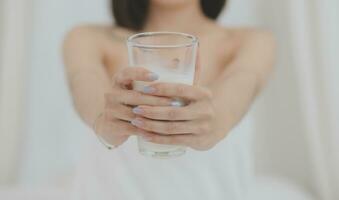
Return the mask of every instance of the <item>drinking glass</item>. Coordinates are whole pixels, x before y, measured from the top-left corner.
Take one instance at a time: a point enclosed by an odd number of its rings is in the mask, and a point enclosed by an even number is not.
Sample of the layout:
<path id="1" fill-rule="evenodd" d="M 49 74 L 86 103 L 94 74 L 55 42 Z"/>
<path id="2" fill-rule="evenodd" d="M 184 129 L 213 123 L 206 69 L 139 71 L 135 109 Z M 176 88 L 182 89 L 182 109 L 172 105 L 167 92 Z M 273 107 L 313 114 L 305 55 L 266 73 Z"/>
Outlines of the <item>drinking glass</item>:
<path id="1" fill-rule="evenodd" d="M 192 85 L 194 80 L 197 53 L 198 41 L 195 36 L 183 33 L 173 32 L 148 32 L 144 33 L 140 33 L 129 37 L 127 41 L 129 65 L 131 67 L 143 67 L 155 73 L 159 76 L 158 82 L 180 83 Z M 165 158 L 174 157 L 182 155 L 186 152 L 186 147 L 182 146 L 157 144 L 146 141 L 142 137 L 138 137 L 138 144 L 139 150 L 142 155 L 150 156 L 160 158 Z M 135 81 L 133 84 L 133 90 L 142 91 L 145 86 L 151 84 L 151 82 Z M 173 97 L 179 106 L 184 106 L 184 101 L 178 98 Z"/>

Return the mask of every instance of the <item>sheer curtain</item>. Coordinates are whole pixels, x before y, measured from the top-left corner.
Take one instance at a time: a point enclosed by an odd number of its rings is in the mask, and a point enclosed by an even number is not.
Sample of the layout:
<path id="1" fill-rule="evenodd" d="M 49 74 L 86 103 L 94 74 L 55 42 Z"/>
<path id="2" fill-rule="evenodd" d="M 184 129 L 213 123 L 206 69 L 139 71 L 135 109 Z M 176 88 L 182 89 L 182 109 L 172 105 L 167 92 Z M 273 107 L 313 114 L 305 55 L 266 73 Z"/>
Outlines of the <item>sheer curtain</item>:
<path id="1" fill-rule="evenodd" d="M 18 168 L 20 149 L 19 147 L 22 143 L 21 137 L 22 127 L 24 120 L 26 92 L 26 80 L 27 64 L 28 57 L 27 53 L 29 40 L 30 27 L 27 25 L 31 23 L 31 0 L 1 0 L 0 5 L 0 183 L 14 182 L 17 177 L 15 174 Z"/>
<path id="2" fill-rule="evenodd" d="M 279 45 L 279 55 L 275 71 L 267 88 L 255 103 L 251 112 L 255 143 L 254 155 L 256 162 L 256 174 L 261 177 L 268 177 L 295 185 L 322 200 L 333 200 L 339 198 L 338 188 L 339 182 L 339 144 L 339 93 L 338 89 L 339 61 L 336 57 L 339 51 L 338 0 L 291 0 L 281 1 L 259 0 L 232 0 L 220 19 L 222 25 L 236 25 L 257 26 L 271 30 L 276 34 Z M 64 0 L 56 1 L 30 0 L 32 4 L 18 0 L 5 0 L 0 3 L 7 2 L 6 11 L 5 25 L 15 22 L 17 28 L 5 26 L 2 30 L 7 30 L 0 37 L 5 37 L 6 42 L 1 45 L 1 72 L 0 99 L 1 119 L 0 133 L 1 153 L 8 158 L 4 163 L 17 163 L 10 159 L 19 160 L 20 168 L 14 175 L 18 176 L 18 182 L 23 184 L 44 183 L 71 172 L 74 165 L 81 152 L 81 143 L 87 139 L 85 133 L 89 131 L 78 119 L 72 108 L 64 77 L 60 49 L 63 37 L 67 30 L 78 23 L 106 23 L 111 20 L 107 10 L 106 1 L 76 0 L 70 1 Z M 30 33 L 25 36 L 30 45 L 28 51 L 25 50 L 26 41 L 17 39 L 14 34 L 23 34 L 19 24 L 26 24 L 26 19 L 33 19 L 29 27 Z M 18 109 L 26 111 L 21 115 L 10 115 L 14 111 L 7 108 L 21 98 L 25 99 L 26 107 Z M 20 17 L 14 22 L 11 11 L 20 9 L 25 13 L 31 13 L 30 17 Z M 27 88 L 26 93 L 19 88 L 13 88 L 11 83 L 16 84 L 16 79 L 22 80 Z M 12 44 L 19 44 L 20 50 L 14 59 Z M 10 66 L 19 66 L 18 71 L 11 71 L 7 63 L 15 63 Z M 13 146 L 4 149 L 7 140 L 15 141 Z M 12 74 L 27 74 L 21 79 L 17 77 L 9 79 Z M 10 97 L 8 91 L 27 96 Z M 12 129 L 8 129 L 8 116 L 11 116 Z M 30 58 L 27 62 L 23 62 L 21 53 Z M 24 119 L 24 126 L 19 125 L 22 115 Z M 19 138 L 23 138 L 23 146 L 19 146 L 20 142 Z M 1 167 L 0 174 L 6 172 Z"/>
<path id="3" fill-rule="evenodd" d="M 323 145 L 325 154 L 327 155 L 325 160 L 327 168 L 329 172 L 330 181 L 329 183 L 332 187 L 333 197 L 339 198 L 339 139 L 339 81 L 338 77 L 339 73 L 339 61 L 338 57 L 339 47 L 339 26 L 337 22 L 339 21 L 339 15 L 338 10 L 339 6 L 339 2 L 328 0 L 324 1 L 316 0 L 315 3 L 314 8 L 319 20 L 315 19 L 317 26 L 314 30 L 316 35 L 318 38 L 316 45 L 316 54 L 319 55 L 317 62 L 321 71 L 315 72 L 320 75 L 319 80 L 319 87 L 317 95 L 319 99 L 319 106 L 321 110 L 319 114 L 322 120 L 319 122 L 320 130 L 319 134 L 324 135 L 324 141 Z"/>
<path id="4" fill-rule="evenodd" d="M 22 166 L 19 170 L 19 181 L 22 185 L 60 182 L 64 182 L 72 172 L 73 167 L 78 159 L 81 155 L 81 147 L 86 139 L 86 134 L 89 130 L 80 121 L 73 108 L 64 75 L 62 56 L 62 45 L 65 34 L 73 27 L 80 24 L 109 23 L 110 19 L 108 11 L 107 1 L 79 0 L 60 0 L 56 1 L 34 0 L 33 7 L 31 45 L 28 79 L 28 102 L 25 129 L 27 130 L 22 134 L 26 139 L 23 147 L 22 160 Z"/>
<path id="5" fill-rule="evenodd" d="M 335 57 L 339 49 L 339 42 L 338 38 L 339 28 L 337 24 L 339 20 L 338 12 L 339 2 L 334 0 L 327 0 L 323 1 L 317 0 L 279 1 L 257 0 L 255 3 L 258 20 L 262 25 L 270 27 L 276 33 L 279 44 L 279 57 L 274 76 L 269 86 L 255 107 L 256 120 L 257 170 L 258 174 L 262 174 L 288 178 L 306 187 L 320 199 L 339 199 L 338 188 L 338 159 L 338 137 L 339 133 L 338 124 L 339 107 L 338 91 L 339 60 Z"/>

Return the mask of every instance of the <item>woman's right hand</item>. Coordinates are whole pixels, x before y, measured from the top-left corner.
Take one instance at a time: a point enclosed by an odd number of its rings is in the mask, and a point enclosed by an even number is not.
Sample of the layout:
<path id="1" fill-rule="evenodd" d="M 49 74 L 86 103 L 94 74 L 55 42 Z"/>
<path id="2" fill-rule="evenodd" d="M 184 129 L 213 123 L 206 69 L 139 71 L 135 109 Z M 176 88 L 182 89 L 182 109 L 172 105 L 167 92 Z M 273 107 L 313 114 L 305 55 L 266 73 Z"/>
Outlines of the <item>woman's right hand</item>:
<path id="1" fill-rule="evenodd" d="M 95 122 L 94 127 L 96 134 L 107 143 L 116 147 L 123 143 L 132 135 L 142 135 L 146 132 L 137 128 L 129 122 L 137 116 L 132 111 L 133 107 L 141 105 L 160 106 L 170 106 L 172 101 L 168 98 L 148 95 L 133 90 L 133 81 L 137 81 L 152 82 L 158 79 L 159 76 L 141 67 L 128 67 L 121 70 L 115 74 L 112 81 L 113 85 L 110 93 L 105 94 L 105 110 L 99 116 Z"/>

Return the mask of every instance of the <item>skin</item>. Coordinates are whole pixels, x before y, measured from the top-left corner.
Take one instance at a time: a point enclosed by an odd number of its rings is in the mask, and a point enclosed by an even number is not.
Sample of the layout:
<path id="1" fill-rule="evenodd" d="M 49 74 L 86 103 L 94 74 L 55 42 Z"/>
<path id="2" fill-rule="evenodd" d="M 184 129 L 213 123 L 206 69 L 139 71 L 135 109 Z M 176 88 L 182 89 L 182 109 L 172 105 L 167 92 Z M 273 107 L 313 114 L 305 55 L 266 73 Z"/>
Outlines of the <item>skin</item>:
<path id="1" fill-rule="evenodd" d="M 206 18 L 199 8 L 199 0 L 176 0 L 172 1 L 152 0 L 149 18 L 143 31 L 162 31 L 167 30 L 190 33 L 197 36 L 200 42 L 199 57 L 197 68 L 197 79 L 194 86 L 181 84 L 153 83 L 158 76 L 142 67 L 128 68 L 127 49 L 125 45 L 125 39 L 135 32 L 118 27 L 98 26 L 93 25 L 76 27 L 67 35 L 64 45 L 64 54 L 66 69 L 75 107 L 85 123 L 92 127 L 96 127 L 95 132 L 111 144 L 118 146 L 122 144 L 132 135 L 139 135 L 152 142 L 162 144 L 184 145 L 197 150 L 207 150 L 211 148 L 228 135 L 229 131 L 243 118 L 256 96 L 266 83 L 274 63 L 275 49 L 275 40 L 271 33 L 262 30 L 243 28 L 225 28 Z M 132 91 L 132 81 L 148 81 L 152 84 L 142 92 Z M 172 106 L 172 97 L 180 97 L 188 100 L 189 104 L 183 107 Z"/>

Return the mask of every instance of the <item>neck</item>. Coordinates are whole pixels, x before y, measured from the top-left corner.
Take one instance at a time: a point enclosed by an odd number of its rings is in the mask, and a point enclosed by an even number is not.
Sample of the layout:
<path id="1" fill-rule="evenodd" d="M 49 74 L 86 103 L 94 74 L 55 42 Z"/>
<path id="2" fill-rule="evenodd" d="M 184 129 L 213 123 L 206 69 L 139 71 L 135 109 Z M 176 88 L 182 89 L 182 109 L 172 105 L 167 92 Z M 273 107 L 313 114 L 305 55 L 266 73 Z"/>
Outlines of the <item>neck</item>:
<path id="1" fill-rule="evenodd" d="M 193 34 L 199 31 L 199 27 L 201 27 L 202 23 L 206 23 L 208 21 L 201 10 L 199 1 L 193 1 L 196 3 L 187 3 L 186 5 L 182 5 L 175 7 L 165 7 L 158 5 L 152 5 L 150 8 L 150 12 L 146 23 L 143 31 L 167 31 L 184 32 Z"/>

